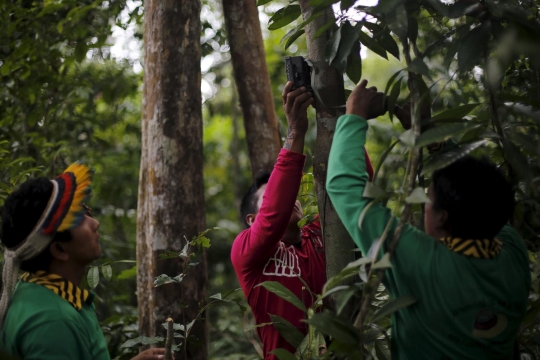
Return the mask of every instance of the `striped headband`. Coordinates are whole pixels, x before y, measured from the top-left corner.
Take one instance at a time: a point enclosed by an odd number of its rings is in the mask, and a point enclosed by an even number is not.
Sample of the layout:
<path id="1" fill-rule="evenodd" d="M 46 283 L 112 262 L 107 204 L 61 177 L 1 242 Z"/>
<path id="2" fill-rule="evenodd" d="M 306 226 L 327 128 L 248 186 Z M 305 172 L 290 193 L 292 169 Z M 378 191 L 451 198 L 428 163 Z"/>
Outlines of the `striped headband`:
<path id="1" fill-rule="evenodd" d="M 7 249 L 4 255 L 4 264 L 2 277 L 3 287 L 0 302 L 0 330 L 3 326 L 4 318 L 12 298 L 15 286 L 19 276 L 19 269 L 22 262 L 33 258 L 42 253 L 54 238 L 57 232 L 65 231 L 77 227 L 82 221 L 86 211 L 83 204 L 88 200 L 91 194 L 91 184 L 93 173 L 89 168 L 79 163 L 71 164 L 60 176 L 50 181 L 53 185 L 53 191 L 46 208 L 31 233 L 19 244 L 15 248 Z"/>

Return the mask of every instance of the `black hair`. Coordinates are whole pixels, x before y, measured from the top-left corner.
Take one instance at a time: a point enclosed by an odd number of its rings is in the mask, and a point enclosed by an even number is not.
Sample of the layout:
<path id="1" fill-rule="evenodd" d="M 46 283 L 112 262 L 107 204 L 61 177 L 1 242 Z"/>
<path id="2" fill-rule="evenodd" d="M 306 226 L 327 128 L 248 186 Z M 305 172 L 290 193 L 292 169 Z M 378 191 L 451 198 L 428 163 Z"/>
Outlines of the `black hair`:
<path id="1" fill-rule="evenodd" d="M 2 213 L 2 243 L 9 249 L 17 247 L 31 232 L 41 217 L 48 203 L 53 191 L 53 186 L 50 180 L 44 177 L 28 180 L 8 196 L 3 206 Z M 52 257 L 48 245 L 45 250 L 33 258 L 22 262 L 21 267 L 23 271 L 35 272 L 39 270 L 48 271 L 52 261 Z M 64 231 L 56 234 L 53 241 L 67 242 L 72 239 L 69 231 Z"/>
<path id="2" fill-rule="evenodd" d="M 247 215 L 251 214 L 255 214 L 258 212 L 257 205 L 258 200 L 256 193 L 263 185 L 268 183 L 271 173 L 272 172 L 260 172 L 256 177 L 253 183 L 246 194 L 244 196 L 241 202 L 240 211 L 241 216 L 244 223 L 247 229 L 249 225 L 246 220 Z"/>
<path id="3" fill-rule="evenodd" d="M 442 169 L 435 171 L 433 175 L 433 187 L 435 198 L 434 209 L 442 209 L 447 211 L 448 217 L 446 229 L 452 236 L 467 239 L 493 239 L 512 216 L 514 207 L 514 195 L 512 187 L 503 174 L 492 162 L 485 158 L 478 159 L 471 156 L 467 156 Z"/>

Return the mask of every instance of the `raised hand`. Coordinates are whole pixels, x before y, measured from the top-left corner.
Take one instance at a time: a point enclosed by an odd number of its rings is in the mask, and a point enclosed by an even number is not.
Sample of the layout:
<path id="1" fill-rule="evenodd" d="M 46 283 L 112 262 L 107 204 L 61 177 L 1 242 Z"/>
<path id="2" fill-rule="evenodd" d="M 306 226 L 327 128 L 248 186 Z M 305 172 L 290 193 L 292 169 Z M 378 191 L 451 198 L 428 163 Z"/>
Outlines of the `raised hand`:
<path id="1" fill-rule="evenodd" d="M 314 103 L 314 100 L 311 93 L 307 92 L 305 87 L 292 90 L 293 83 L 288 81 L 284 88 L 282 96 L 284 108 L 288 124 L 288 130 L 287 137 L 285 141 L 284 148 L 294 152 L 303 153 L 304 138 L 308 128 L 307 108 Z"/>
<path id="2" fill-rule="evenodd" d="M 346 106 L 346 114 L 353 114 L 361 117 L 367 120 L 375 118 L 384 114 L 386 111 L 384 104 L 384 95 L 382 92 L 378 92 L 376 87 L 367 88 L 368 81 L 364 79 L 360 83 L 353 91 L 349 97 Z"/>

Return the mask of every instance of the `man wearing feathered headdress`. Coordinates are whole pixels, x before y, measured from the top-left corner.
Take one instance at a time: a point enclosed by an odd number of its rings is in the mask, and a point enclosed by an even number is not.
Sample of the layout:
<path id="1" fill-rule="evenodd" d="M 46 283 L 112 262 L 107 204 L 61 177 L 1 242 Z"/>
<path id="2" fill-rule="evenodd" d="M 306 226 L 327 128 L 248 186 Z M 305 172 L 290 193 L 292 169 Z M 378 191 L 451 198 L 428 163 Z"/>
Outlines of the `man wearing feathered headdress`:
<path id="1" fill-rule="evenodd" d="M 91 216 L 89 209 L 84 205 L 91 193 L 92 171 L 82 164 L 73 164 L 61 175 L 52 180 L 45 178 L 30 179 L 24 183 L 5 200 L 2 217 L 2 242 L 6 247 L 2 279 L 3 286 L 0 301 L 0 350 L 26 360 L 75 360 L 110 360 L 106 342 L 97 319 L 93 302 L 94 294 L 79 287 L 87 266 L 102 255 L 98 232 L 99 222 Z M 138 355 L 135 360 L 163 359 L 164 349 L 150 349 Z"/>

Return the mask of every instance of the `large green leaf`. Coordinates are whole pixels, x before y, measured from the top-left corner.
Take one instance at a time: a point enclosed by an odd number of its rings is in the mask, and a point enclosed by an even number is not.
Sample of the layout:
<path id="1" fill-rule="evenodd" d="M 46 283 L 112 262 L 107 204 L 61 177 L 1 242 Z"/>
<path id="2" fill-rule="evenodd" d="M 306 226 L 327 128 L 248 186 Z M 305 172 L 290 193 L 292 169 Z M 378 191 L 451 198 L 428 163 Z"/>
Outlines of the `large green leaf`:
<path id="1" fill-rule="evenodd" d="M 290 322 L 279 316 L 271 314 L 269 314 L 273 325 L 278 331 L 284 339 L 286 339 L 289 344 L 295 348 L 297 348 L 302 342 L 305 336 L 293 325 Z"/>
<path id="2" fill-rule="evenodd" d="M 277 295 L 281 298 L 289 302 L 298 308 L 303 311 L 307 311 L 305 306 L 296 295 L 293 294 L 290 290 L 285 287 L 280 283 L 275 281 L 267 281 L 257 285 L 255 287 L 262 286 L 269 291 Z"/>
<path id="3" fill-rule="evenodd" d="M 388 95 L 387 102 L 387 108 L 389 115 L 389 116 L 392 121 L 394 114 L 394 109 L 401 91 L 401 86 L 403 78 L 402 76 L 393 86 L 389 96 Z"/>
<path id="4" fill-rule="evenodd" d="M 305 30 L 303 29 L 299 29 L 301 30 L 298 30 L 288 38 L 284 48 L 285 48 L 285 50 L 289 48 L 299 37 L 305 33 Z"/>
<path id="5" fill-rule="evenodd" d="M 409 65 L 408 67 L 404 69 L 404 70 L 418 74 L 423 75 L 429 78 L 430 77 L 429 70 L 428 66 L 425 64 L 421 58 L 415 58 Z"/>
<path id="6" fill-rule="evenodd" d="M 325 58 L 328 64 L 331 64 L 338 52 L 339 47 L 341 39 L 341 33 L 342 27 L 339 27 L 334 31 L 332 35 L 327 42 L 325 46 L 324 52 Z"/>
<path id="7" fill-rule="evenodd" d="M 387 13 L 388 26 L 393 33 L 402 41 L 406 40 L 408 33 L 408 18 L 406 8 L 403 4 L 400 4 L 391 11 Z M 390 0 L 388 1 L 394 1 Z"/>
<path id="8" fill-rule="evenodd" d="M 353 26 L 348 22 L 344 22 L 341 28 L 341 38 L 338 51 L 335 57 L 332 62 L 332 65 L 342 74 L 344 73 L 347 67 L 347 59 L 350 54 L 352 49 L 354 45 L 358 41 L 356 39 L 357 35 L 360 31 L 361 27 L 362 26 L 358 24 Z"/>
<path id="9" fill-rule="evenodd" d="M 327 334 L 343 343 L 350 344 L 358 344 L 360 338 L 360 334 L 358 330 L 348 322 L 342 320 L 332 313 L 325 311 L 325 312 L 313 315 L 307 322 L 312 325 L 323 334 Z"/>
<path id="10" fill-rule="evenodd" d="M 505 156 L 506 159 L 510 164 L 512 168 L 519 176 L 520 180 L 530 183 L 533 177 L 527 158 L 513 142 L 506 138 L 504 138 L 503 141 Z"/>
<path id="11" fill-rule="evenodd" d="M 318 29 L 315 33 L 313 37 L 313 40 L 317 39 L 320 36 L 325 32 L 335 25 L 335 20 L 333 19 L 331 20 L 330 20 L 324 25 Z"/>
<path id="12" fill-rule="evenodd" d="M 388 52 L 393 55 L 396 59 L 400 60 L 400 51 L 398 46 L 396 42 L 388 30 L 384 29 L 381 33 L 377 33 L 373 32 L 373 38 Z M 374 25 L 366 21 L 365 26 L 369 28 L 368 23 Z"/>
<path id="13" fill-rule="evenodd" d="M 273 354 L 280 360 L 297 360 L 294 354 L 291 353 L 287 350 L 280 348 L 279 348 L 272 351 L 270 352 Z"/>
<path id="14" fill-rule="evenodd" d="M 452 149 L 441 152 L 436 154 L 428 161 L 427 161 L 422 170 L 422 174 L 427 174 L 447 166 L 458 160 L 483 145 L 488 141 L 484 140 L 481 140 L 475 142 L 459 146 Z"/>
<path id="15" fill-rule="evenodd" d="M 299 5 L 291 5 L 280 9 L 270 18 L 269 23 L 268 30 L 275 30 L 283 27 L 289 24 L 298 18 L 301 14 L 301 10 Z"/>
<path id="16" fill-rule="evenodd" d="M 424 188 L 422 187 L 416 187 L 411 193 L 405 200 L 407 203 L 414 204 L 418 204 L 430 202 L 429 198 L 427 196 Z"/>
<path id="17" fill-rule="evenodd" d="M 257 6 L 261 6 L 266 4 L 272 1 L 273 0 L 257 0 Z"/>
<path id="18" fill-rule="evenodd" d="M 112 277 L 112 269 L 110 265 L 103 265 L 101 268 L 102 273 L 104 277 L 107 281 L 110 281 Z"/>
<path id="19" fill-rule="evenodd" d="M 467 105 L 463 105 L 456 107 L 452 108 L 446 111 L 440 113 L 436 115 L 431 118 L 435 121 L 439 120 L 452 119 L 461 119 L 465 116 L 467 115 L 479 105 L 480 104 L 465 104 Z"/>
<path id="20" fill-rule="evenodd" d="M 489 30 L 489 22 L 486 22 L 479 26 L 478 26 L 472 30 L 462 39 L 460 39 L 457 54 L 458 52 L 458 66 L 461 72 L 470 70 L 474 66 L 483 62 L 483 57 L 487 49 L 487 48 L 491 34 Z"/>
<path id="21" fill-rule="evenodd" d="M 417 302 L 415 298 L 409 295 L 405 295 L 397 299 L 391 300 L 388 302 L 381 308 L 376 312 L 374 314 L 371 320 L 372 323 L 376 323 L 379 320 L 399 310 L 409 306 Z"/>
<path id="22" fill-rule="evenodd" d="M 359 31 L 358 34 L 358 40 L 364 45 L 375 53 L 382 57 L 386 59 L 388 59 L 388 57 L 386 51 L 382 46 L 369 36 L 365 33 L 363 31 Z"/>
<path id="23" fill-rule="evenodd" d="M 121 348 L 132 347 L 136 345 L 150 345 L 158 343 L 164 341 L 164 337 L 153 337 L 139 336 L 139 337 L 132 339 L 127 340 L 126 342 L 121 345 Z"/>
<path id="24" fill-rule="evenodd" d="M 97 266 L 92 266 L 89 270 L 87 276 L 87 282 L 90 288 L 93 289 L 99 284 L 99 270 Z"/>
<path id="25" fill-rule="evenodd" d="M 415 143 L 415 147 L 421 147 L 446 140 L 457 134 L 477 128 L 483 125 L 478 123 L 466 122 L 468 123 L 455 123 L 440 125 L 434 128 L 430 129 L 423 133 L 416 139 Z"/>
<path id="26" fill-rule="evenodd" d="M 353 83 L 357 84 L 361 80 L 362 72 L 362 60 L 360 55 L 360 51 L 361 47 L 360 42 L 355 42 L 352 47 L 347 60 L 347 68 L 346 73 L 349 78 Z"/>

